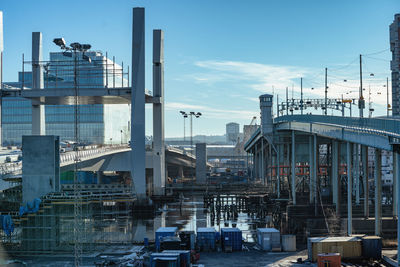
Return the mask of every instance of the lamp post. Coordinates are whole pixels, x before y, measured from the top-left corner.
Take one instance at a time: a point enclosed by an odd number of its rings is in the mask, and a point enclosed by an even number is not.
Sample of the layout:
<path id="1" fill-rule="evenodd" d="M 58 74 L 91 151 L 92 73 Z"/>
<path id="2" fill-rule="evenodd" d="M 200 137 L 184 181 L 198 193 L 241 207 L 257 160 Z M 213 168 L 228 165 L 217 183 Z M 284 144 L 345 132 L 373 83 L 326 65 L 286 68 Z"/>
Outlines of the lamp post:
<path id="1" fill-rule="evenodd" d="M 180 111 L 180 112 L 183 117 L 183 136 L 184 138 L 183 140 L 185 143 L 186 139 L 186 130 L 185 121 L 188 116 L 188 114 L 186 112 L 182 111 Z"/>
<path id="2" fill-rule="evenodd" d="M 81 259 L 82 249 L 80 241 L 81 236 L 82 218 L 82 209 L 80 189 L 78 186 L 78 181 L 77 176 L 79 157 L 78 149 L 79 143 L 79 130 L 78 126 L 79 108 L 79 100 L 78 102 L 79 90 L 77 77 L 78 75 L 78 52 L 82 52 L 82 59 L 90 63 L 91 63 L 91 58 L 83 54 L 91 48 L 91 44 L 81 44 L 77 42 L 71 43 L 70 46 L 67 46 L 64 38 L 56 38 L 52 41 L 63 50 L 63 55 L 67 57 L 73 57 L 74 63 L 73 67 L 74 73 L 74 134 L 75 140 L 74 149 L 75 153 L 74 176 L 74 260 L 75 266 L 81 266 Z"/>
<path id="3" fill-rule="evenodd" d="M 184 137 L 185 135 L 185 120 L 189 115 L 190 117 L 190 146 L 192 155 L 194 155 L 193 150 L 194 152 L 193 145 L 193 116 L 196 118 L 198 118 L 203 115 L 201 114 L 203 113 L 191 111 L 189 113 L 182 111 L 180 111 L 184 118 Z M 192 178 L 194 177 L 194 173 L 192 169 Z M 185 141 L 185 136 L 184 139 Z"/>

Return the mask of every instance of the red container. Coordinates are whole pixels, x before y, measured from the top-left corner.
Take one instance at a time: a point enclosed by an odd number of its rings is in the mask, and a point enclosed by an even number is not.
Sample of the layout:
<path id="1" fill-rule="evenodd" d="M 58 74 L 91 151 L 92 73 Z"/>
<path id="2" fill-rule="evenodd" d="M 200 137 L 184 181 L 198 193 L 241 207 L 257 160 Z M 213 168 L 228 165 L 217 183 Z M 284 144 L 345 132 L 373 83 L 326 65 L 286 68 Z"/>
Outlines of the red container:
<path id="1" fill-rule="evenodd" d="M 318 254 L 318 267 L 341 267 L 341 255 L 338 253 L 326 253 L 322 254 Z"/>

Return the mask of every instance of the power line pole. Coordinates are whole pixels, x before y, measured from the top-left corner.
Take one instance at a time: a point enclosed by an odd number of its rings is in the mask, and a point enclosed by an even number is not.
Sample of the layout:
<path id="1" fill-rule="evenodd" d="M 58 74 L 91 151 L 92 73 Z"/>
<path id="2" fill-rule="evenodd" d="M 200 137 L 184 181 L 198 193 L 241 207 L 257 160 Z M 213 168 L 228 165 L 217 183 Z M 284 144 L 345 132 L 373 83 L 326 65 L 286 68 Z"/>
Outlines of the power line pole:
<path id="1" fill-rule="evenodd" d="M 324 114 L 327 115 L 327 95 L 328 91 L 327 80 L 327 68 L 325 68 L 325 107 Z"/>
<path id="2" fill-rule="evenodd" d="M 365 104 L 365 102 L 363 97 L 363 93 L 362 76 L 362 56 L 361 53 L 359 57 L 360 71 L 360 82 L 359 99 L 359 115 L 361 119 L 363 116 L 363 111 Z"/>
<path id="3" fill-rule="evenodd" d="M 286 114 L 289 115 L 289 110 L 288 103 L 289 105 L 288 94 L 288 87 L 286 87 Z"/>
<path id="4" fill-rule="evenodd" d="M 303 115 L 303 79 L 301 76 L 301 94 L 300 105 L 301 115 Z"/>
<path id="5" fill-rule="evenodd" d="M 387 93 L 387 107 L 386 105 L 387 109 L 387 117 L 389 117 L 389 93 L 388 80 L 388 76 L 387 79 L 386 83 Z"/>

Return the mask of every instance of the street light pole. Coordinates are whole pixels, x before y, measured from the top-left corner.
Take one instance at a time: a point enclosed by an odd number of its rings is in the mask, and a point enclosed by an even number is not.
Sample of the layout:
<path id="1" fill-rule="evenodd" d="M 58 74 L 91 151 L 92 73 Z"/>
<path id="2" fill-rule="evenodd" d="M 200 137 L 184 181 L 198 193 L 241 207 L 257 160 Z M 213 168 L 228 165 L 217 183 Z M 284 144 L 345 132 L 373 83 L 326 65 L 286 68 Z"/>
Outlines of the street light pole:
<path id="1" fill-rule="evenodd" d="M 360 71 L 360 80 L 359 97 L 359 115 L 361 119 L 363 116 L 363 110 L 365 106 L 365 103 L 363 95 L 362 75 L 362 56 L 360 53 L 359 57 Z"/>

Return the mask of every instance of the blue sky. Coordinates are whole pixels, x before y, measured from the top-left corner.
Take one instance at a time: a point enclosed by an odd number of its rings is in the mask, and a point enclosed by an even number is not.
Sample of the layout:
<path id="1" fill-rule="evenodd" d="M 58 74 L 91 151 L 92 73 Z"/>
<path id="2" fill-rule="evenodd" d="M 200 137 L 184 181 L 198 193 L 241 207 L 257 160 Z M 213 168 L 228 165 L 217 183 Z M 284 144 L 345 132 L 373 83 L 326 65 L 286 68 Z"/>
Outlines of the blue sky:
<path id="1" fill-rule="evenodd" d="M 340 1 L 292 0 L 261 1 L 215 0 L 189 1 L 165 0 L 130 1 L 72 0 L 68 1 L 48 0 L 1 0 L 0 5 L 4 18 L 4 81 L 15 81 L 21 66 L 22 53 L 30 59 L 31 31 L 43 31 L 43 48 L 45 57 L 52 51 L 57 51 L 57 47 L 52 43 L 52 38 L 62 36 L 69 42 L 91 43 L 94 50 L 106 51 L 118 61 L 131 66 L 131 41 L 132 7 L 146 7 L 146 88 L 152 90 L 151 66 L 152 29 L 164 29 L 165 35 L 166 137 L 183 136 L 183 121 L 178 110 L 199 111 L 205 115 L 194 122 L 194 134 L 224 134 L 226 122 L 236 121 L 242 125 L 251 121 L 252 116 L 259 116 L 259 106 L 257 98 L 260 94 L 273 92 L 283 98 L 287 87 L 294 91 L 294 97 L 299 97 L 300 77 L 304 77 L 304 97 L 323 97 L 324 67 L 328 68 L 329 97 L 347 97 L 356 98 L 359 80 L 358 55 L 364 54 L 364 88 L 371 88 L 371 98 L 377 115 L 385 115 L 386 90 L 383 86 L 390 75 L 389 26 L 395 14 L 400 12 L 399 0 L 384 0 L 380 1 L 364 0 Z M 147 109 L 146 133 L 152 135 L 151 109 Z"/>

